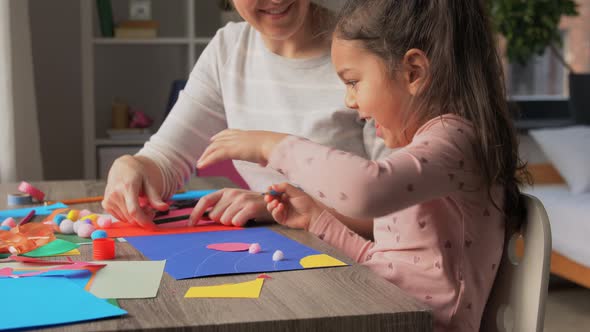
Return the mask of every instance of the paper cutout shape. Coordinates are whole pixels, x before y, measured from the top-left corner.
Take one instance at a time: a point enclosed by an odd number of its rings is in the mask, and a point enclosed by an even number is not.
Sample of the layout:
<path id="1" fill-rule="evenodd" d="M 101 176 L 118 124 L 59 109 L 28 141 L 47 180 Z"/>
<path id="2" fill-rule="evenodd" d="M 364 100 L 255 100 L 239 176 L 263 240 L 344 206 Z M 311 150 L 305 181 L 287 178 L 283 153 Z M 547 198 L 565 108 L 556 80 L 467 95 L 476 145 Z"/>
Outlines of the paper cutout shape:
<path id="1" fill-rule="evenodd" d="M 167 260 L 165 271 L 176 279 L 181 279 L 217 275 L 297 270 L 304 269 L 299 263 L 301 258 L 321 253 L 264 227 L 253 227 L 229 232 L 218 232 L 163 235 L 155 237 L 133 237 L 127 238 L 128 242 L 151 260 Z M 247 252 L 225 252 L 208 250 L 205 245 L 213 243 L 235 242 L 258 242 L 264 250 L 256 254 L 251 254 Z M 276 262 L 272 262 L 272 253 L 277 250 L 283 250 L 286 259 Z"/>
<path id="2" fill-rule="evenodd" d="M 41 278 L 0 278 L 0 287 L 3 291 L 3 298 L 10 299 L 10 305 L 3 308 L 3 315 L 0 321 L 0 329 L 11 329 L 39 327 L 43 326 L 76 322 L 125 315 L 126 311 L 111 305 L 107 302 L 94 296 L 66 278 L 61 277 Z M 85 310 L 68 310 L 68 308 L 82 308 Z"/>
<path id="3" fill-rule="evenodd" d="M 89 291 L 94 279 L 94 276 L 96 272 L 96 268 L 93 266 L 88 269 L 78 269 L 50 270 L 45 266 L 31 266 L 31 265 L 18 262 L 11 263 L 4 263 L 0 266 L 4 267 L 0 271 L 0 277 L 22 277 L 27 274 L 31 275 L 31 272 L 41 272 L 32 276 L 37 277 L 48 277 L 61 276 L 66 277 L 87 291 Z M 12 268 L 11 272 L 8 268 Z"/>
<path id="4" fill-rule="evenodd" d="M 77 256 L 81 255 L 81 252 L 77 249 L 73 249 L 73 250 L 60 254 L 53 255 L 56 256 Z"/>
<path id="5" fill-rule="evenodd" d="M 81 245 L 92 244 L 92 239 L 88 238 L 82 238 L 75 234 L 55 234 L 56 238 Z"/>
<path id="6" fill-rule="evenodd" d="M 74 249 L 77 249 L 80 245 L 59 239 L 55 239 L 55 240 L 45 245 L 27 253 L 23 254 L 24 256 L 31 257 L 43 257 L 52 256 L 65 253 Z"/>
<path id="7" fill-rule="evenodd" d="M 199 199 L 204 196 L 217 191 L 219 189 L 215 189 L 211 190 L 197 190 L 187 191 L 183 193 L 174 194 L 171 198 L 171 200 L 177 201 L 184 200 L 188 200 Z"/>
<path id="8" fill-rule="evenodd" d="M 107 265 L 97 272 L 90 288 L 91 293 L 100 298 L 106 299 L 110 298 L 125 299 L 151 298 L 156 297 L 164 270 L 165 261 L 108 261 L 102 262 L 98 261 L 94 263 L 103 263 Z"/>
<path id="9" fill-rule="evenodd" d="M 312 255 L 302 258 L 300 261 L 301 266 L 307 269 L 308 268 L 334 267 L 337 266 L 346 266 L 347 264 L 331 256 L 324 254 L 319 254 L 317 255 Z"/>
<path id="10" fill-rule="evenodd" d="M 265 279 L 263 278 L 258 278 L 252 281 L 233 284 L 227 284 L 211 286 L 206 286 L 190 287 L 184 297 L 187 298 L 259 298 L 262 287 Z"/>
<path id="11" fill-rule="evenodd" d="M 200 220 L 196 226 L 190 227 L 188 226 L 188 219 L 179 221 L 158 225 L 155 230 L 146 229 L 138 226 L 123 222 L 116 222 L 112 224 L 111 228 L 105 229 L 107 233 L 108 237 L 125 237 L 144 236 L 170 234 L 199 233 L 200 232 L 227 231 L 241 229 L 241 227 L 227 226 L 213 222 L 210 220 Z M 155 219 L 167 218 L 172 216 L 185 215 L 190 214 L 192 208 L 173 210 L 167 215 Z"/>
<path id="12" fill-rule="evenodd" d="M 53 210 L 61 208 L 67 208 L 66 204 L 60 203 L 56 203 L 51 205 L 45 206 L 37 206 L 28 208 L 24 208 L 7 210 L 0 210 L 0 219 L 4 220 L 9 217 L 17 218 L 21 218 L 26 216 L 30 211 L 35 210 L 35 215 L 50 215 Z"/>
<path id="13" fill-rule="evenodd" d="M 230 252 L 249 251 L 250 243 L 214 243 L 207 245 L 208 250 L 209 249 L 215 250 L 219 251 Z"/>

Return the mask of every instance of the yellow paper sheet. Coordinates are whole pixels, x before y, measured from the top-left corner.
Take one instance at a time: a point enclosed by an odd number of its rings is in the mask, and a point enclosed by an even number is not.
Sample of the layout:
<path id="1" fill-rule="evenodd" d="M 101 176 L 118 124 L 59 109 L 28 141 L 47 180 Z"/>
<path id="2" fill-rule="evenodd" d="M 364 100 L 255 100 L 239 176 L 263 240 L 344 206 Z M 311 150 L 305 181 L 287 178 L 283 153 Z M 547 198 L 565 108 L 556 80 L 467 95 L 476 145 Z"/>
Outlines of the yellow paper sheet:
<path id="1" fill-rule="evenodd" d="M 68 256 L 81 255 L 79 249 L 74 249 L 67 252 L 59 254 L 58 254 L 52 256 Z"/>
<path id="2" fill-rule="evenodd" d="M 347 265 L 347 264 L 333 257 L 326 254 L 318 254 L 316 255 L 312 255 L 304 257 L 300 261 L 301 266 L 305 268 L 315 268 L 326 267 L 343 266 Z"/>
<path id="3" fill-rule="evenodd" d="M 184 296 L 186 298 L 259 298 L 262 287 L 264 282 L 264 278 L 258 278 L 258 279 L 251 281 L 234 284 L 227 284 L 211 286 L 207 286 L 191 287 Z"/>

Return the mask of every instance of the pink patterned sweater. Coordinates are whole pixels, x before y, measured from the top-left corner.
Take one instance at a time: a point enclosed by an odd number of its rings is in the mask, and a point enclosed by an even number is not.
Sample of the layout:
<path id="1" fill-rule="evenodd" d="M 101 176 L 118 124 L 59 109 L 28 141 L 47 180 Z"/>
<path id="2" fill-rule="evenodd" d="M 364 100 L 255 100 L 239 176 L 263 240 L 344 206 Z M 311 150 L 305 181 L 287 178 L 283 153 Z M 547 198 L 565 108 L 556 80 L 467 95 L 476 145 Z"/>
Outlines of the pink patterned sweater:
<path id="1" fill-rule="evenodd" d="M 369 241 L 351 231 L 328 211 L 324 211 L 317 220 L 312 221 L 309 230 L 321 238 L 431 307 L 433 311 L 436 331 L 477 331 L 502 253 L 505 224 L 505 217 L 491 202 L 475 163 L 473 153 L 473 130 L 469 121 L 454 115 L 444 115 L 428 122 L 417 131 L 410 144 L 377 161 L 370 161 L 352 154 L 326 147 L 295 136 L 289 136 L 276 147 L 269 158 L 269 166 L 285 175 L 294 183 L 323 203 L 344 215 L 360 218 L 374 218 L 374 241 Z M 491 192 L 496 205 L 503 207 L 503 187 L 493 186 Z"/>

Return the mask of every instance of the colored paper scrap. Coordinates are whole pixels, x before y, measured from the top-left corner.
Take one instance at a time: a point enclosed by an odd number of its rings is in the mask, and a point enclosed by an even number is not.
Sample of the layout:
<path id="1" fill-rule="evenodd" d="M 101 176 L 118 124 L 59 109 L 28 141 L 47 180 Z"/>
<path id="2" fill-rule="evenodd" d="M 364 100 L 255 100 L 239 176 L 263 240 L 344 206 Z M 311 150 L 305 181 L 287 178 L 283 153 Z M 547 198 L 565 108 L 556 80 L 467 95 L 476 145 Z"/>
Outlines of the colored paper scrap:
<path id="1" fill-rule="evenodd" d="M 16 209 L 6 210 L 0 210 L 0 219 L 4 220 L 9 217 L 20 218 L 24 217 L 28 214 L 34 209 L 36 215 L 50 215 L 54 209 L 67 208 L 66 204 L 60 203 L 55 203 L 55 204 L 44 206 L 42 205 L 33 207 Z"/>
<path id="2" fill-rule="evenodd" d="M 84 290 L 67 278 L 61 277 L 44 278 L 35 277 L 31 278 L 0 278 L 0 288 L 4 299 L 9 299 L 11 304 L 4 307 L 0 321 L 0 329 L 19 329 L 77 322 L 124 315 L 126 311 L 116 307 Z M 68 310 L 68 308 L 83 308 L 83 310 Z"/>
<path id="3" fill-rule="evenodd" d="M 82 238 L 75 234 L 59 234 L 55 233 L 56 238 L 81 245 L 92 244 L 92 239 L 88 238 Z"/>
<path id="4" fill-rule="evenodd" d="M 321 253 L 264 227 L 253 227 L 229 232 L 218 232 L 163 235 L 155 237 L 133 237 L 127 238 L 128 242 L 151 260 L 166 260 L 165 271 L 176 279 L 183 279 L 207 276 L 233 274 L 298 270 L 303 269 L 299 262 L 302 258 Z M 225 242 L 239 242 L 250 243 L 255 242 L 261 245 L 262 251 L 256 254 L 251 254 L 247 252 L 231 252 L 213 251 L 205 247 L 211 243 L 223 243 Z M 282 261 L 273 262 L 272 255 L 277 250 L 283 251 L 285 257 Z"/>
<path id="5" fill-rule="evenodd" d="M 183 193 L 174 194 L 171 198 L 171 200 L 177 201 L 184 200 L 188 200 L 199 199 L 209 194 L 217 191 L 217 189 L 213 189 L 215 190 L 197 190 L 187 191 Z"/>
<path id="6" fill-rule="evenodd" d="M 100 298 L 108 299 L 109 298 L 126 299 L 149 298 L 156 297 L 164 270 L 165 261 L 106 261 L 104 262 L 98 261 L 94 263 L 103 263 L 107 265 L 97 272 L 94 280 L 90 289 L 91 293 Z"/>
<path id="7" fill-rule="evenodd" d="M 71 242 L 59 239 L 55 239 L 54 241 L 50 242 L 45 245 L 22 255 L 29 257 L 43 257 L 59 255 L 78 248 L 79 245 Z"/>
<path id="8" fill-rule="evenodd" d="M 77 249 L 73 249 L 73 250 L 60 254 L 52 255 L 55 256 L 77 256 L 81 255 L 81 252 Z"/>
<path id="9" fill-rule="evenodd" d="M 187 298 L 259 298 L 265 278 L 258 278 L 252 281 L 233 284 L 227 284 L 211 286 L 201 286 L 189 288 L 184 297 Z"/>
<path id="10" fill-rule="evenodd" d="M 104 229 L 109 237 L 129 237 L 146 236 L 172 234 L 195 233 L 221 231 L 232 231 L 242 229 L 239 227 L 221 225 L 223 224 L 213 223 L 209 220 L 202 220 L 194 226 L 187 226 L 188 220 L 182 221 L 177 221 L 173 223 L 160 225 L 154 229 L 149 229 L 123 222 L 117 222 L 112 224 L 111 228 Z"/>
<path id="11" fill-rule="evenodd" d="M 307 269 L 308 268 L 334 267 L 337 266 L 346 266 L 347 264 L 331 256 L 324 254 L 319 254 L 317 255 L 312 255 L 304 257 L 300 261 L 301 266 Z"/>
<path id="12" fill-rule="evenodd" d="M 231 242 L 233 243 L 215 243 L 207 245 L 207 248 L 210 249 L 219 251 L 232 252 L 244 251 L 248 251 L 251 244 L 249 243 L 237 243 Z"/>

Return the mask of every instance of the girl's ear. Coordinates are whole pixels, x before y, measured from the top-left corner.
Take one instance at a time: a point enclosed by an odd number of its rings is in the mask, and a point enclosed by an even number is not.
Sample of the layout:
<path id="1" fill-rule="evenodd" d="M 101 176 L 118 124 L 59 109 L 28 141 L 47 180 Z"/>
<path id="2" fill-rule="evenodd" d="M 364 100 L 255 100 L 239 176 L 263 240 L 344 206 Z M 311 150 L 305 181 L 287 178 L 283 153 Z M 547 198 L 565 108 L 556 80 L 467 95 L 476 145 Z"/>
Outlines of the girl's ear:
<path id="1" fill-rule="evenodd" d="M 405 68 L 404 75 L 408 88 L 409 93 L 414 96 L 419 94 L 427 85 L 429 82 L 429 69 L 430 63 L 428 58 L 422 50 L 414 48 L 407 51 L 402 61 L 404 69 Z"/>

